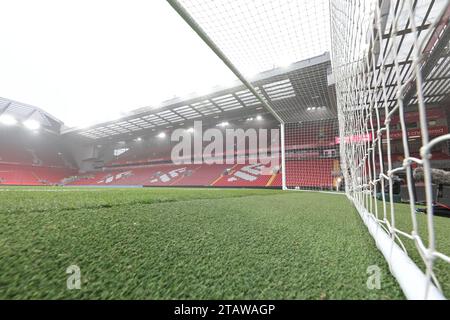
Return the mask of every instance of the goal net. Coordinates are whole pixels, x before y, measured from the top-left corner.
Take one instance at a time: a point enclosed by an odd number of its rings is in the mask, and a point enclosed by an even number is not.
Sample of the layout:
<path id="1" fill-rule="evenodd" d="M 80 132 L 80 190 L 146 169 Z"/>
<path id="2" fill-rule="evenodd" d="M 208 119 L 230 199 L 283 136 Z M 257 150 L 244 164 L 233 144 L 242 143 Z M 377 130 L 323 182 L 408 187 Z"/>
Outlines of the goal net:
<path id="1" fill-rule="evenodd" d="M 285 176 L 286 174 L 285 182 L 286 188 L 298 190 L 315 190 L 338 191 L 343 187 L 343 181 L 340 169 L 338 141 L 338 125 L 336 119 L 321 120 L 291 123 L 285 123 Z M 320 109 L 311 110 L 311 112 L 322 111 Z"/>
<path id="2" fill-rule="evenodd" d="M 412 299 L 443 298 L 442 290 L 437 269 L 448 268 L 449 257 L 438 249 L 433 222 L 433 197 L 430 157 L 435 150 L 445 159 L 449 159 L 448 135 L 442 121 L 447 112 L 441 108 L 450 86 L 447 80 L 448 52 L 447 28 L 449 15 L 448 2 L 444 0 L 325 0 L 215 1 L 193 0 L 167 0 L 170 4 L 237 77 L 247 89 L 244 105 L 249 101 L 260 105 L 267 110 L 280 122 L 281 136 L 281 165 L 284 189 L 315 190 L 342 190 L 355 205 L 407 297 Z M 416 216 L 417 201 L 424 201 L 427 214 L 420 224 Z M 406 216 L 396 203 L 401 200 L 408 201 L 410 205 Z M 422 187 L 416 187 L 414 170 L 423 177 Z"/>
<path id="3" fill-rule="evenodd" d="M 361 0 L 347 1 L 331 0 L 333 64 L 338 103 L 342 171 L 347 195 L 354 203 L 389 263 L 392 271 L 409 298 L 440 298 L 442 292 L 435 265 L 444 262 L 443 268 L 448 268 L 449 257 L 438 250 L 434 226 L 433 205 L 436 200 L 436 188 L 433 192 L 432 164 L 433 151 L 441 153 L 450 137 L 445 130 L 434 132 L 429 127 L 436 128 L 435 114 L 445 115 L 439 107 L 447 96 L 449 87 L 448 80 L 441 77 L 445 74 L 449 51 L 442 49 L 449 44 L 448 31 L 449 8 L 447 1 L 369 1 Z M 419 221 L 417 214 L 417 201 L 425 202 L 427 217 Z M 403 199 L 409 202 L 409 218 L 395 204 Z M 413 169 L 423 173 L 422 185 L 415 182 Z M 413 250 L 410 256 L 417 264 L 413 263 L 406 253 Z"/>

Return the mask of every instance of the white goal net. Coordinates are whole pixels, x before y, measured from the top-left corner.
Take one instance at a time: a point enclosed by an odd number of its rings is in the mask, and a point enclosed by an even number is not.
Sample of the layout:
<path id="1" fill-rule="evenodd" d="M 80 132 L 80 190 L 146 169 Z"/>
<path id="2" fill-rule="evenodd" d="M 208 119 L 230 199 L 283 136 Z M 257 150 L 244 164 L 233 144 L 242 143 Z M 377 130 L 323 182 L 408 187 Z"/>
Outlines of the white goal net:
<path id="1" fill-rule="evenodd" d="M 285 123 L 285 176 L 286 174 L 285 184 L 288 189 L 303 190 L 312 190 L 339 191 L 343 186 L 343 180 L 341 174 L 339 158 L 338 129 L 338 124 L 336 119 L 321 120 L 291 123 Z"/>
<path id="2" fill-rule="evenodd" d="M 433 151 L 440 154 L 450 136 L 443 131 L 433 132 L 432 128 L 437 127 L 433 115 L 443 111 L 438 107 L 445 101 L 449 88 L 447 67 L 448 51 L 442 48 L 449 45 L 447 33 L 449 14 L 448 1 L 374 1 L 360 0 L 348 1 L 332 0 L 331 4 L 332 20 L 332 44 L 334 75 L 336 80 L 341 147 L 341 162 L 347 196 L 353 201 L 369 228 L 390 265 L 391 269 L 409 298 L 441 298 L 442 289 L 437 272 L 437 263 L 442 268 L 448 268 L 449 257 L 438 249 L 433 212 L 437 189 L 433 190 L 432 165 Z M 401 211 L 396 203 L 407 198 L 410 205 L 408 212 Z M 418 215 L 416 203 L 420 201 L 425 205 L 426 218 Z M 422 186 L 415 181 L 413 170 L 423 173 Z"/>
<path id="3" fill-rule="evenodd" d="M 450 14 L 447 0 L 242 0 L 167 0 L 170 4 L 241 81 L 248 91 L 246 98 L 271 112 L 281 126 L 281 154 L 284 189 L 343 191 L 355 205 L 407 297 L 412 299 L 443 298 L 444 287 L 438 271 L 450 267 L 448 253 L 440 252 L 438 245 L 440 240 L 435 231 L 433 211 L 437 196 L 432 183 L 432 168 L 450 169 L 448 124 L 445 103 L 450 87 L 449 31 L 447 27 Z M 400 205 L 399 201 L 410 202 L 410 206 Z M 430 162 L 431 155 L 437 162 Z M 418 209 L 426 213 L 417 214 Z"/>

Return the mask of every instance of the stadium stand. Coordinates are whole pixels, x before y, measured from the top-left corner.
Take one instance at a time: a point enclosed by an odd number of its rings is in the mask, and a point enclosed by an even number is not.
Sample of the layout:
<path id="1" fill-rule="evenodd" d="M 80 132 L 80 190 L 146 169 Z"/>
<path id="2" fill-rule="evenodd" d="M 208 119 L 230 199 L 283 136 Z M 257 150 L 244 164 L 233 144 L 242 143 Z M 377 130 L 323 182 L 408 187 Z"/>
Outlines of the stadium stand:
<path id="1" fill-rule="evenodd" d="M 41 131 L 39 135 L 15 128 L 6 128 L 2 127 L 0 130 L 0 185 L 49 185 L 62 184 L 62 180 L 67 177 L 76 174 L 75 165 L 70 161 L 70 157 L 63 147 L 59 136 Z M 9 138 L 14 136 L 14 139 Z"/>
<path id="2" fill-rule="evenodd" d="M 61 168 L 56 168 L 32 166 L 22 165 L 0 164 L 0 184 L 7 185 L 56 185 L 62 184 L 63 179 L 76 173 L 73 169 Z"/>
<path id="3" fill-rule="evenodd" d="M 24 129 L 0 126 L 0 163 L 7 164 L 43 166 L 50 167 L 74 167 L 74 165 L 64 143 L 59 135 L 42 131 L 38 133 L 25 131 Z"/>
<path id="4" fill-rule="evenodd" d="M 276 168 L 259 163 L 253 164 L 247 163 L 245 164 L 238 164 L 233 166 L 226 172 L 219 177 L 212 185 L 218 187 L 267 187 L 272 186 L 273 179 L 279 173 L 279 168 Z"/>
<path id="5" fill-rule="evenodd" d="M 246 159 L 244 164 L 172 164 L 171 159 L 171 151 L 175 143 L 168 138 L 160 139 L 153 131 L 146 135 L 122 137 L 106 137 L 99 142 L 92 141 L 86 144 L 75 134 L 62 135 L 54 132 L 41 131 L 37 133 L 17 127 L 0 126 L 0 184 L 17 185 L 41 185 L 62 184 L 71 186 L 197 186 L 232 187 L 282 187 L 281 165 L 266 166 L 261 163 L 255 164 L 250 163 L 248 158 L 260 152 L 269 156 L 278 149 L 271 150 L 273 139 L 268 139 L 267 146 L 254 149 L 247 148 L 243 153 L 237 154 L 236 150 L 228 150 L 215 156 L 232 156 Z M 303 122 L 290 125 L 285 138 L 286 160 L 286 183 L 289 188 L 304 188 L 335 189 L 339 183 L 337 178 L 343 176 L 340 172 L 338 130 L 336 119 L 316 119 L 315 121 Z M 420 144 L 419 115 L 417 111 L 413 110 L 406 115 L 411 156 L 420 157 L 418 151 Z M 448 132 L 447 110 L 440 108 L 431 108 L 428 112 L 430 137 Z M 400 163 L 404 160 L 401 137 L 398 133 L 399 119 L 393 117 L 391 137 L 392 161 Z M 449 170 L 450 146 L 441 144 L 433 147 L 432 167 Z M 263 122 L 254 122 L 243 119 L 235 120 L 235 124 L 244 129 L 259 127 L 270 130 L 278 128 L 277 122 L 266 115 Z M 90 167 L 82 168 L 84 161 L 96 163 Z M 79 143 L 79 149 L 73 146 L 74 142 Z M 210 124 L 213 128 L 217 128 L 217 124 Z M 102 147 L 95 153 L 96 146 Z M 203 148 L 209 143 L 203 141 Z M 95 151 L 84 152 L 90 148 Z M 74 140 L 68 141 L 67 137 Z"/>
<path id="6" fill-rule="evenodd" d="M 106 169 L 101 172 L 80 175 L 68 182 L 67 185 L 133 185 L 156 186 L 206 186 L 229 187 L 261 187 L 272 186 L 272 183 L 268 185 L 269 180 L 277 174 L 272 174 L 269 167 L 265 172 L 261 170 L 260 165 L 247 164 L 243 165 L 211 164 L 202 164 L 198 165 L 192 164 L 185 165 L 164 164 L 139 167 L 130 167 L 119 169 Z"/>
<path id="7" fill-rule="evenodd" d="M 333 185 L 333 177 L 332 172 L 333 172 L 336 160 L 330 159 L 322 159 L 318 160 L 291 160 L 286 162 L 286 170 L 298 173 L 295 175 L 291 175 L 286 177 L 288 186 L 289 185 L 301 187 L 309 187 L 328 188 Z"/>
<path id="8" fill-rule="evenodd" d="M 62 184 L 70 186 L 192 186 L 236 187 L 282 187 L 281 166 L 267 167 L 262 164 L 250 164 L 247 158 L 257 150 L 246 150 L 246 164 L 229 165 L 225 164 L 197 164 L 175 165 L 170 162 L 170 145 L 151 155 L 149 146 L 141 145 L 133 146 L 121 155 L 115 157 L 98 170 L 79 173 L 59 150 L 58 144 L 45 142 L 42 138 L 27 144 L 19 144 L 15 141 L 1 140 L 0 159 L 0 185 L 47 185 Z M 286 170 L 297 174 L 287 175 L 287 185 L 302 188 L 306 187 L 326 189 L 333 189 L 336 185 L 334 172 L 339 171 L 339 163 L 336 152 L 329 157 L 324 156 L 324 151 L 335 146 L 334 135 L 335 128 L 331 126 L 327 130 L 315 133 L 314 128 L 298 129 L 296 136 L 303 139 L 287 139 Z M 439 147 L 433 154 L 434 167 L 442 167 L 449 158 L 448 148 Z M 391 156 L 394 161 L 402 161 L 401 151 Z M 231 152 L 236 156 L 236 152 Z"/>

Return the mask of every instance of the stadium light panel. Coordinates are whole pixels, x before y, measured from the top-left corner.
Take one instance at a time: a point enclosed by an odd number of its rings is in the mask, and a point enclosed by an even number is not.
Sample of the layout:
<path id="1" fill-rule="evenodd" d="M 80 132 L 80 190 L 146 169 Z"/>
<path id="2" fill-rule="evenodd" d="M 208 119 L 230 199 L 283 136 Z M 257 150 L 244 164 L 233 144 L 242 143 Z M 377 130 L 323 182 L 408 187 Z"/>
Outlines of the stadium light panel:
<path id="1" fill-rule="evenodd" d="M 166 137 L 166 136 L 165 132 L 162 132 L 158 134 L 158 138 L 162 138 L 161 139 Z"/>
<path id="2" fill-rule="evenodd" d="M 256 118 L 257 121 L 262 121 L 263 119 L 264 118 L 260 115 L 256 116 Z"/>
<path id="3" fill-rule="evenodd" d="M 224 127 L 229 126 L 229 122 L 225 122 L 227 121 L 223 122 L 222 122 L 217 125 L 217 126 Z"/>
<path id="4" fill-rule="evenodd" d="M 194 128 L 192 127 L 188 128 L 186 131 L 189 133 L 193 133 L 194 132 Z"/>
<path id="5" fill-rule="evenodd" d="M 9 126 L 17 124 L 17 120 L 11 115 L 7 114 L 4 114 L 0 116 L 0 123 L 5 125 Z"/>
<path id="6" fill-rule="evenodd" d="M 27 129 L 32 130 L 38 130 L 40 127 L 41 126 L 39 122 L 31 119 L 32 120 L 28 120 L 24 122 L 23 123 L 23 124 Z"/>

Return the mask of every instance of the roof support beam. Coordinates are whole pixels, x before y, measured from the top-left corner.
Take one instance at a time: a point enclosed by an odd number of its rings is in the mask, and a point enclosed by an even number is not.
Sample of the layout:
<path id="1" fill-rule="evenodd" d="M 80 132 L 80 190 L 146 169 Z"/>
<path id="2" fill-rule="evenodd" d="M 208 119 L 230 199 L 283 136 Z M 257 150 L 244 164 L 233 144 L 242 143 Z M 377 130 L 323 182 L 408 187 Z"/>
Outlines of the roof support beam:
<path id="1" fill-rule="evenodd" d="M 396 35 L 399 36 L 403 36 L 412 33 L 412 32 L 411 28 L 407 28 L 399 31 L 397 31 Z M 428 29 L 431 25 L 432 24 L 424 24 L 426 25 L 421 25 L 417 27 L 417 31 L 420 32 Z M 388 33 L 389 34 L 384 34 L 382 37 L 382 39 L 390 39 L 392 36 L 392 34 Z"/>
<path id="2" fill-rule="evenodd" d="M 0 111 L 0 115 L 2 115 L 5 111 L 6 113 L 6 111 L 9 107 L 11 104 L 11 102 L 9 102 L 4 106 L 6 107 L 3 107 Z"/>
<path id="3" fill-rule="evenodd" d="M 450 7 L 449 7 L 442 18 L 444 20 L 442 26 L 444 24 L 445 30 L 440 39 L 435 39 L 435 41 L 438 41 L 432 52 L 426 58 L 421 70 L 423 79 L 427 79 L 427 78 L 430 73 L 436 66 L 437 62 L 439 58 L 446 55 L 445 51 L 450 41 L 450 28 L 448 25 L 450 18 Z M 406 106 L 409 101 L 416 93 L 417 88 L 415 85 L 411 85 L 410 89 L 405 95 L 404 101 Z"/>

